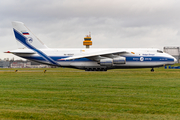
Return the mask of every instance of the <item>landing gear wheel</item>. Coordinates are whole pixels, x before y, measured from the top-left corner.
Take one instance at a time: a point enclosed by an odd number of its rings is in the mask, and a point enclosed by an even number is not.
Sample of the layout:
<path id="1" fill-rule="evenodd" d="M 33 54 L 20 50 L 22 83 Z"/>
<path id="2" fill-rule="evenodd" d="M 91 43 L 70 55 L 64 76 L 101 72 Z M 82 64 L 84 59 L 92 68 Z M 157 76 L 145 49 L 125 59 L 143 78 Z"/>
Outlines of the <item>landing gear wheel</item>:
<path id="1" fill-rule="evenodd" d="M 151 72 L 154 72 L 154 69 L 152 67 Z"/>
<path id="2" fill-rule="evenodd" d="M 103 71 L 107 71 L 107 69 L 105 67 Z"/>
<path id="3" fill-rule="evenodd" d="M 87 69 L 86 67 L 85 71 L 89 71 L 88 67 Z"/>
<path id="4" fill-rule="evenodd" d="M 93 68 L 89 68 L 89 71 L 93 71 Z"/>
<path id="5" fill-rule="evenodd" d="M 97 68 L 96 71 L 100 71 L 100 68 Z"/>

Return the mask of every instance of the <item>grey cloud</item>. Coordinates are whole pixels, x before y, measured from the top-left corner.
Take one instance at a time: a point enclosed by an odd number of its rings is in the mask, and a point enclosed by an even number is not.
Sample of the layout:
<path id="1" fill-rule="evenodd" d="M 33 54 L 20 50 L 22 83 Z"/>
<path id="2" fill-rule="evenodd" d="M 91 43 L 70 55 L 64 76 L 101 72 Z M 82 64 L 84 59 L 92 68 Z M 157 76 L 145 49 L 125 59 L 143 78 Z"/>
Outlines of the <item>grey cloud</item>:
<path id="1" fill-rule="evenodd" d="M 40 38 L 47 46 L 52 47 L 82 47 L 83 38 L 90 30 L 92 33 L 93 47 L 153 47 L 161 48 L 166 45 L 176 45 L 180 44 L 179 38 L 180 36 L 179 32 L 180 28 L 180 19 L 179 15 L 180 7 L 179 8 L 180 1 L 174 0 L 128 0 L 59 0 L 33 0 L 29 1 L 23 0 L 7 0 L 5 1 L 0 1 L 0 38 L 3 43 L 3 47 L 0 47 L 0 51 L 4 51 L 5 48 L 9 49 L 15 49 L 15 39 L 12 30 L 11 21 L 21 21 L 25 23 L 27 27 Z M 3 57 L 8 55 L 5 54 L 0 54 Z"/>

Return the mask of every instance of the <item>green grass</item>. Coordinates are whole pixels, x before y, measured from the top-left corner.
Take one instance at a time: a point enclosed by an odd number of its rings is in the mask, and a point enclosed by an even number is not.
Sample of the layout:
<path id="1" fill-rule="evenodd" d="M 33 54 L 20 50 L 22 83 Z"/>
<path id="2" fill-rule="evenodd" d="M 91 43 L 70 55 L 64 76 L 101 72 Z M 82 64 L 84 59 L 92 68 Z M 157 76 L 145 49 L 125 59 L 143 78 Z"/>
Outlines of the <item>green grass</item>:
<path id="1" fill-rule="evenodd" d="M 155 119 L 160 120 L 169 119 L 171 120 L 176 119 L 180 119 L 180 70 L 176 69 L 155 68 L 155 72 L 150 72 L 150 69 L 122 69 L 110 70 L 106 72 L 86 72 L 81 70 L 62 68 L 48 68 L 46 73 L 43 72 L 44 69 L 18 69 L 18 72 L 14 72 L 16 69 L 0 69 L 0 119 L 104 119 L 113 120 L 120 119 L 124 120 L 131 119 L 148 119 L 150 120 Z"/>

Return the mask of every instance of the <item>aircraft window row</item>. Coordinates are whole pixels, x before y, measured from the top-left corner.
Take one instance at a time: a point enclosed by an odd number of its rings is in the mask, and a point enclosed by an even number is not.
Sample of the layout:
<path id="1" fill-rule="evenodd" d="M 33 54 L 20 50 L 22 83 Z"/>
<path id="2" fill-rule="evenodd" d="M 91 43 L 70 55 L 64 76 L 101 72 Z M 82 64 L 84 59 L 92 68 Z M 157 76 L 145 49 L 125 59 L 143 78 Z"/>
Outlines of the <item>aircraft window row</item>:
<path id="1" fill-rule="evenodd" d="M 159 50 L 156 51 L 159 53 L 163 53 L 163 51 Z"/>

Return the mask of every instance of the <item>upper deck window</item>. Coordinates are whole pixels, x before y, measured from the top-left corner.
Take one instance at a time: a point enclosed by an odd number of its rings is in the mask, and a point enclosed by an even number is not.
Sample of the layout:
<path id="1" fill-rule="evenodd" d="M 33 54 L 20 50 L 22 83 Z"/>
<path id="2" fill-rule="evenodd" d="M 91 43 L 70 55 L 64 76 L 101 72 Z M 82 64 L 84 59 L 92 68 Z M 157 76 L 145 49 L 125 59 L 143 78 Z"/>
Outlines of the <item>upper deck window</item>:
<path id="1" fill-rule="evenodd" d="M 159 53 L 163 53 L 163 51 L 159 50 L 156 51 Z"/>

